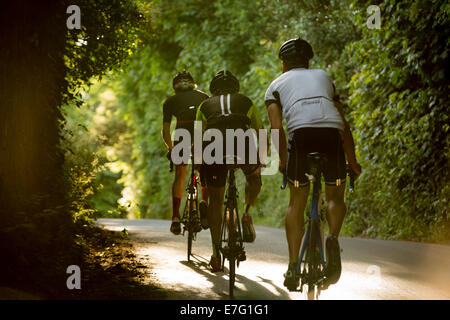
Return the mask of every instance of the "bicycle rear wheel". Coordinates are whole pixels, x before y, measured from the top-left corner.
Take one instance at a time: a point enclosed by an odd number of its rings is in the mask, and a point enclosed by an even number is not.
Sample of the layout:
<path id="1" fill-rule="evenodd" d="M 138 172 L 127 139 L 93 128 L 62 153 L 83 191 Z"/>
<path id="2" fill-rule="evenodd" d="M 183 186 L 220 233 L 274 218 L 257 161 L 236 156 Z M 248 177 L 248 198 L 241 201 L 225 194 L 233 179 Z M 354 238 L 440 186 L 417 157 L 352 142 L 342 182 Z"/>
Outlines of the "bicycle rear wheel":
<path id="1" fill-rule="evenodd" d="M 230 298 L 233 298 L 234 296 L 235 275 L 236 260 L 234 257 L 230 257 L 229 262 L 229 292 Z"/>
<path id="2" fill-rule="evenodd" d="M 193 233 L 192 214 L 192 201 L 188 201 L 188 214 L 187 229 L 188 233 L 187 242 L 187 258 L 188 262 L 192 261 L 190 260 L 192 252 Z"/>
<path id="3" fill-rule="evenodd" d="M 188 231 L 188 244 L 187 255 L 187 259 L 190 263 L 190 258 L 192 253 L 192 249 L 193 233 L 192 228 L 193 227 L 189 226 Z"/>
<path id="4" fill-rule="evenodd" d="M 308 279 L 307 283 L 308 287 L 308 298 L 314 298 L 318 297 L 318 291 L 317 282 L 320 278 L 321 274 L 320 265 L 321 257 L 320 259 L 319 243 L 318 238 L 320 235 L 320 231 L 318 223 L 315 219 L 311 219 L 310 224 L 310 228 L 311 228 L 309 236 L 308 251 L 307 257 Z"/>
<path id="5" fill-rule="evenodd" d="M 228 246 L 230 250 L 228 260 L 229 258 L 229 291 L 230 299 L 234 297 L 235 274 L 236 268 L 236 239 L 235 216 L 235 211 L 230 209 L 229 216 L 229 229 Z"/>

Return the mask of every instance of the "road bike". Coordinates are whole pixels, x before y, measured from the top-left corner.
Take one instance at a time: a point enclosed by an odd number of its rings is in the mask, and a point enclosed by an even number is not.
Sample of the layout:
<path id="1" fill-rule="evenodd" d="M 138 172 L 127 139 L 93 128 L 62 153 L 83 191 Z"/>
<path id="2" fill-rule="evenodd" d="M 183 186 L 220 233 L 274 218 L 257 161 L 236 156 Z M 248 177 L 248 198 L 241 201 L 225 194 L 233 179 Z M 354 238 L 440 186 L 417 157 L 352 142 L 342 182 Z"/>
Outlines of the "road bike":
<path id="1" fill-rule="evenodd" d="M 222 254 L 222 270 L 225 264 L 225 259 L 229 260 L 229 294 L 230 298 L 234 298 L 234 291 L 236 272 L 236 267 L 239 267 L 240 262 L 247 260 L 243 244 L 242 229 L 238 211 L 237 200 L 238 196 L 235 178 L 235 167 L 230 166 L 228 170 L 228 180 L 227 178 L 228 187 L 226 193 L 225 207 L 222 222 L 221 229 L 220 250 Z"/>
<path id="2" fill-rule="evenodd" d="M 199 180 L 197 175 L 194 169 L 194 165 L 192 163 L 190 176 L 188 184 L 186 189 L 187 193 L 186 201 L 181 219 L 181 223 L 183 224 L 183 237 L 187 231 L 187 261 L 191 261 L 192 249 L 192 244 L 196 239 L 197 233 L 201 231 L 202 229 L 199 216 L 198 190 L 198 186 Z M 173 170 L 173 163 L 171 160 L 170 167 L 170 172 L 174 171 Z"/>
<path id="3" fill-rule="evenodd" d="M 306 174 L 310 182 L 313 182 L 313 191 L 311 205 L 311 209 L 306 223 L 307 225 L 300 250 L 297 268 L 297 273 L 300 274 L 300 284 L 299 288 L 293 291 L 298 291 L 303 292 L 303 287 L 306 286 L 308 298 L 317 299 L 321 291 L 328 288 L 327 280 L 324 273 L 326 264 L 324 250 L 323 222 L 324 220 L 320 213 L 321 199 L 321 184 L 322 168 L 327 160 L 325 155 L 316 152 L 308 154 L 309 172 Z M 349 188 L 349 192 L 353 194 L 354 188 L 354 172 L 350 169 L 346 169 L 350 179 Z M 287 177 L 284 173 L 281 189 L 285 189 L 287 184 Z"/>

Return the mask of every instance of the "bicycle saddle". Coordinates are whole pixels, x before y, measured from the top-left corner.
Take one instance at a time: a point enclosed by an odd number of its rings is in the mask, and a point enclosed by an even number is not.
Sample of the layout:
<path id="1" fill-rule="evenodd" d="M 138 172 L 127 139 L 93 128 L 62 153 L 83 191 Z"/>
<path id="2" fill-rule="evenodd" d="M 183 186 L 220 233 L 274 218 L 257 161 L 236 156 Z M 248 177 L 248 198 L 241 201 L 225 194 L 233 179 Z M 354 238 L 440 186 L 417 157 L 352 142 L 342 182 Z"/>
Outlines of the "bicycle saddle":
<path id="1" fill-rule="evenodd" d="M 307 157 L 309 161 L 309 167 L 306 174 L 305 172 L 305 174 L 311 182 L 314 182 L 315 178 L 314 177 L 318 171 L 323 165 L 327 160 L 327 159 L 326 155 L 318 152 L 311 152 L 313 153 L 308 153 Z"/>
<path id="2" fill-rule="evenodd" d="M 322 160 L 325 161 L 327 159 L 325 154 L 317 152 L 311 152 L 313 153 L 308 153 L 307 157 L 311 160 L 318 161 Z"/>
<path id="3" fill-rule="evenodd" d="M 224 155 L 223 160 L 223 164 L 227 164 L 227 168 L 232 169 L 238 168 L 241 164 L 238 163 L 239 159 L 240 160 L 242 159 L 236 155 Z"/>

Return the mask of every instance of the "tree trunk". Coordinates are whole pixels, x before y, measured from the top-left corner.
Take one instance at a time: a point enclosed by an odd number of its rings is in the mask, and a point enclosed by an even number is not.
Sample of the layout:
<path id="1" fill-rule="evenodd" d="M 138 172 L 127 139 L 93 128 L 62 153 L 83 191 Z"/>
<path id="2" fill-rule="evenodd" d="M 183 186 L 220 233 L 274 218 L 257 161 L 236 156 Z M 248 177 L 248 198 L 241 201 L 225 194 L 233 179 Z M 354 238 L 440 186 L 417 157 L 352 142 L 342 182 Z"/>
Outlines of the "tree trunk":
<path id="1" fill-rule="evenodd" d="M 59 122 L 61 116 L 58 108 L 62 100 L 61 92 L 65 89 L 65 69 L 63 55 L 67 30 L 65 21 L 66 9 L 63 1 L 47 1 L 17 0 L 4 3 L 0 13 L 0 84 L 0 211 L 4 211 L 0 217 L 0 221 L 4 220 L 5 215 L 38 207 L 45 208 L 50 198 L 61 198 L 63 190 L 60 186 L 62 171 L 63 156 L 58 149 L 59 139 Z"/>

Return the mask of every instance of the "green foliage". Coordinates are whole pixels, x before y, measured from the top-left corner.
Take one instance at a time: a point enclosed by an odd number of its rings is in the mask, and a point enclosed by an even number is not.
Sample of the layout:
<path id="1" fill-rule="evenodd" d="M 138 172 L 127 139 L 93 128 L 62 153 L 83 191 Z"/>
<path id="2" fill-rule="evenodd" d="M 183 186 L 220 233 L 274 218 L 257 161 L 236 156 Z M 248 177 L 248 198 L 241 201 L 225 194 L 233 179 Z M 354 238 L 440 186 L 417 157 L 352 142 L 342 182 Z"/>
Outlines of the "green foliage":
<path id="1" fill-rule="evenodd" d="M 381 236 L 390 238 L 439 240 L 449 236 L 449 167 L 450 141 L 448 131 L 448 117 L 450 88 L 444 73 L 445 63 L 449 56 L 448 2 L 422 1 L 388 1 L 382 5 L 383 21 L 381 30 L 363 29 L 363 38 L 346 47 L 358 69 L 349 83 L 350 99 L 357 135 L 360 156 L 364 170 L 359 183 L 357 196 L 351 207 L 356 213 L 350 217 L 348 229 L 353 233 L 362 233 L 372 236 Z"/>
<path id="2" fill-rule="evenodd" d="M 128 130 L 124 120 L 118 114 L 115 96 L 113 92 L 113 83 L 106 81 L 92 86 L 89 94 L 84 97 L 85 102 L 80 108 L 76 108 L 72 105 L 65 106 L 63 112 L 65 119 L 64 137 L 62 147 L 65 151 L 66 169 L 72 184 L 71 197 L 75 199 L 75 218 L 122 217 L 126 217 L 127 211 L 125 207 L 118 203 L 122 195 L 123 184 L 119 181 L 122 177 L 123 169 L 121 158 L 128 158 L 130 150 L 127 145 L 129 141 Z"/>
<path id="3" fill-rule="evenodd" d="M 129 188 L 138 188 L 134 193 L 139 204 L 139 213 L 141 217 L 170 217 L 170 188 L 173 176 L 168 172 L 168 164 L 165 158 L 165 147 L 160 135 L 162 119 L 162 102 L 173 93 L 171 86 L 172 77 L 178 70 L 187 69 L 193 74 L 201 90 L 207 92 L 211 78 L 220 69 L 227 68 L 237 75 L 241 82 L 241 92 L 247 95 L 254 101 L 267 127 L 268 124 L 263 98 L 266 89 L 270 83 L 281 71 L 280 63 L 276 57 L 278 48 L 285 39 L 301 34 L 315 40 L 318 47 L 317 55 L 331 61 L 332 53 L 338 55 L 346 44 L 335 40 L 341 35 L 343 40 L 351 38 L 354 34 L 343 29 L 333 28 L 331 33 L 325 26 L 310 30 L 309 26 L 314 25 L 315 17 L 308 14 L 319 6 L 308 7 L 307 11 L 299 11 L 303 6 L 292 5 L 289 1 L 247 1 L 243 2 L 227 1 L 208 1 L 178 0 L 169 2 L 165 1 L 153 1 L 152 22 L 154 26 L 154 36 L 145 40 L 145 45 L 137 54 L 132 56 L 125 72 L 120 75 L 121 90 L 118 95 L 123 115 L 133 132 L 134 148 L 131 167 L 134 171 L 134 181 L 130 181 Z M 281 198 L 287 200 L 287 192 L 279 191 L 280 176 L 263 176 L 264 185 L 277 186 L 273 188 L 263 188 L 255 211 L 259 221 L 278 226 L 282 225 L 286 202 L 276 201 Z M 344 16 L 350 9 L 336 1 L 329 4 L 321 19 L 332 20 L 330 15 L 325 16 L 325 12 L 334 13 L 335 17 Z M 345 21 L 350 21 L 350 16 Z"/>
<path id="4" fill-rule="evenodd" d="M 116 0 L 80 0 L 75 4 L 80 7 L 82 25 L 80 30 L 68 30 L 65 50 L 66 78 L 68 85 L 68 90 L 63 92 L 66 103 L 75 98 L 82 98 L 79 90 L 90 84 L 93 78 L 101 78 L 105 73 L 118 67 L 138 46 L 141 41 L 138 35 L 149 30 L 149 23 L 146 17 L 148 6 L 133 0 L 124 1 Z M 77 100 L 79 106 L 83 100 Z"/>
<path id="5" fill-rule="evenodd" d="M 140 35 L 143 45 L 128 60 L 127 68 L 118 76 L 117 105 L 132 137 L 130 156 L 121 158 L 126 167 L 121 180 L 128 195 L 127 200 L 135 217 L 147 218 L 169 218 L 171 210 L 170 192 L 173 176 L 168 171 L 164 144 L 160 135 L 163 101 L 172 94 L 171 79 L 178 70 L 187 69 L 193 74 L 201 90 L 207 92 L 212 75 L 224 67 L 239 76 L 241 91 L 254 101 L 267 128 L 268 124 L 263 98 L 265 91 L 271 81 L 282 72 L 277 55 L 278 48 L 284 40 L 300 35 L 312 43 L 315 54 L 311 67 L 325 69 L 335 81 L 338 92 L 346 106 L 344 110 L 353 130 L 357 146 L 357 154 L 363 166 L 363 174 L 358 182 L 356 194 L 348 198 L 349 212 L 344 231 L 349 235 L 362 235 L 400 239 L 442 240 L 449 237 L 448 199 L 449 189 L 448 80 L 443 69 L 448 62 L 448 1 L 387 1 L 380 5 L 382 22 L 380 31 L 366 27 L 368 1 L 268 1 L 220 1 L 186 0 L 164 1 L 151 1 L 151 35 Z M 283 226 L 288 194 L 279 190 L 280 175 L 263 176 L 263 188 L 254 212 L 255 222 L 278 226 Z M 239 185 L 243 190 L 243 180 L 240 176 Z"/>

